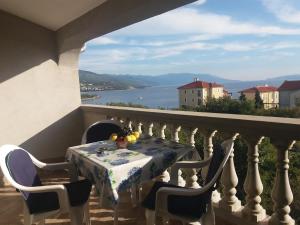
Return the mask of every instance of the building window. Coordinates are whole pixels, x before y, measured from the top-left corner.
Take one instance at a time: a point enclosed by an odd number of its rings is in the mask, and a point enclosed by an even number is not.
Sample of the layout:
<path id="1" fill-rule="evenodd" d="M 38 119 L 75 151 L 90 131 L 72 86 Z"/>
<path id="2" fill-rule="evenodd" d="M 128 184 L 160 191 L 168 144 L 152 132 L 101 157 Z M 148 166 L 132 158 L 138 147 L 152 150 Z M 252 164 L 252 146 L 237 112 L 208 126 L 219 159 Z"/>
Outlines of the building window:
<path id="1" fill-rule="evenodd" d="M 192 94 L 194 94 L 194 90 L 192 90 Z"/>
<path id="2" fill-rule="evenodd" d="M 194 98 L 193 97 L 192 102 L 194 102 Z"/>
<path id="3" fill-rule="evenodd" d="M 186 104 L 187 100 L 187 99 L 185 98 L 184 100 Z"/>
<path id="4" fill-rule="evenodd" d="M 201 94 L 201 91 L 199 89 L 198 91 L 198 95 L 200 98 Z"/>
<path id="5" fill-rule="evenodd" d="M 186 95 L 186 90 L 184 92 Z"/>

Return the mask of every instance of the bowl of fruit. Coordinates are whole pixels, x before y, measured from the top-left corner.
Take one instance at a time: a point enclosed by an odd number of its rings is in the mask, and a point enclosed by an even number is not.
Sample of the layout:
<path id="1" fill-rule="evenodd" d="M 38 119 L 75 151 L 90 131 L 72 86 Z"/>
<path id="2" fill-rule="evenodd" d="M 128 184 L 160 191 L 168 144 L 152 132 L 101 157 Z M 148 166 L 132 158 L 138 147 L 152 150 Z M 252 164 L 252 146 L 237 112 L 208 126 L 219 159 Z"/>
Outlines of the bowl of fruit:
<path id="1" fill-rule="evenodd" d="M 127 148 L 127 145 L 130 144 L 134 144 L 140 136 L 140 133 L 137 131 L 132 131 L 131 129 L 124 127 L 121 132 L 117 133 L 113 133 L 110 137 L 111 140 L 116 142 L 117 147 L 121 149 Z"/>

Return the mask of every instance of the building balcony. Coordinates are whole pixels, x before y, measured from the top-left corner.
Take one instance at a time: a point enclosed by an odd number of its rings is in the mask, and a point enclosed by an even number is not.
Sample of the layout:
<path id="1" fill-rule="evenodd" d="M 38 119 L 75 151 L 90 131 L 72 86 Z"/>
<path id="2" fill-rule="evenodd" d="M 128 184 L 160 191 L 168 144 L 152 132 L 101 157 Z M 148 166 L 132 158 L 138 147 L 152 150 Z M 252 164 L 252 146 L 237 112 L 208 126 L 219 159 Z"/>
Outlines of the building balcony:
<path id="1" fill-rule="evenodd" d="M 81 124 L 79 131 L 74 133 L 74 138 L 77 139 L 77 133 L 83 133 L 84 129 L 96 121 L 106 119 L 112 119 L 120 121 L 125 125 L 146 134 L 174 140 L 180 143 L 181 134 L 185 133 L 185 142 L 195 147 L 195 138 L 197 134 L 203 136 L 203 146 L 204 158 L 209 157 L 213 152 L 213 140 L 217 134 L 223 139 L 241 137 L 247 144 L 247 174 L 243 185 L 237 174 L 235 165 L 242 163 L 234 160 L 241 157 L 236 153 L 231 155 L 221 177 L 221 190 L 214 192 L 213 198 L 217 220 L 217 224 L 279 224 L 295 224 L 294 220 L 290 215 L 291 204 L 293 203 L 293 191 L 290 185 L 290 179 L 288 174 L 289 166 L 289 152 L 296 140 L 299 140 L 300 121 L 296 119 L 250 116 L 240 115 L 205 113 L 147 109 L 120 107 L 83 105 L 77 110 L 79 115 L 76 120 L 69 122 Z M 273 163 L 276 164 L 276 176 L 272 187 L 264 186 L 260 177 L 259 163 L 260 143 L 267 136 L 276 149 L 276 156 Z M 4 186 L 1 191 L 2 202 L 12 210 L 2 210 L 0 218 L 1 224 L 19 224 L 22 219 L 19 194 L 8 186 Z M 99 208 L 97 204 L 97 196 L 92 196 L 90 201 L 92 217 L 92 224 L 112 224 L 112 210 Z M 140 212 L 136 217 L 135 209 L 124 205 L 126 209 L 121 217 L 121 224 L 145 224 L 143 209 L 139 208 Z M 194 170 L 184 170 L 179 173 L 180 185 L 193 188 L 199 187 L 199 174 Z M 262 206 L 262 197 L 265 191 L 271 189 L 273 211 L 267 213 Z M 64 180 L 63 174 L 45 175 L 46 180 L 53 183 Z M 243 186 L 246 198 L 241 200 L 237 196 L 237 186 Z M 67 223 L 68 219 L 58 219 L 48 220 L 49 224 L 56 224 Z M 168 171 L 164 171 L 162 179 L 168 182 L 169 176 Z M 69 136 L 71 133 L 61 133 L 60 137 Z M 60 158 L 64 157 L 65 151 L 60 151 Z M 11 217 L 12 213 L 19 216 Z"/>

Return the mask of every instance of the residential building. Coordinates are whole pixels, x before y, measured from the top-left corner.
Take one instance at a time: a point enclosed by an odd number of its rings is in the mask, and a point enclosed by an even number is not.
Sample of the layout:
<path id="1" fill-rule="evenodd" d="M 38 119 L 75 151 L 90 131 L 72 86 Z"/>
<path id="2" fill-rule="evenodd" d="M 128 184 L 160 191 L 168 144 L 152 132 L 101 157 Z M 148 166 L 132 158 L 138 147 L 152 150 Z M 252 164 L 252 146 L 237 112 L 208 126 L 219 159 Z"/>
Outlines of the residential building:
<path id="1" fill-rule="evenodd" d="M 294 81 L 284 81 L 282 85 L 278 88 L 280 95 L 280 108 L 290 108 L 298 106 L 300 106 L 300 81 L 298 80 Z"/>
<path id="2" fill-rule="evenodd" d="M 197 106 L 206 104 L 207 100 L 210 98 L 223 98 L 224 94 L 224 88 L 222 85 L 215 83 L 210 83 L 202 81 L 195 79 L 194 82 L 178 87 L 179 95 L 179 105 L 182 106 L 196 107 Z"/>
<path id="3" fill-rule="evenodd" d="M 276 108 L 279 106 L 279 94 L 278 89 L 277 87 L 265 85 L 266 86 L 258 86 L 250 88 L 240 91 L 241 95 L 244 94 L 247 100 L 255 100 L 256 91 L 257 92 L 258 92 L 263 102 L 264 106 L 265 109 Z"/>

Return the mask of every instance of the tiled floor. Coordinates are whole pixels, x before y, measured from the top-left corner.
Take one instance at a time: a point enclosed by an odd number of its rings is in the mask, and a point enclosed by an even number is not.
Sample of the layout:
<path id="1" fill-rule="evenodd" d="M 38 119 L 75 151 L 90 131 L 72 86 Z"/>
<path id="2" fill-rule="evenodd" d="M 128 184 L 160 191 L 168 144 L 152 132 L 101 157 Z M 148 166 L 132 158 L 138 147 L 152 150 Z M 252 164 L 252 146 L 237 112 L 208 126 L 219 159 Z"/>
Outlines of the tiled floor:
<path id="1" fill-rule="evenodd" d="M 0 188 L 0 225 L 21 225 L 23 220 L 22 209 L 23 209 L 21 195 L 13 188 L 9 186 Z M 120 208 L 119 217 L 119 225 L 145 225 L 144 210 L 140 207 L 134 207 L 129 203 L 122 203 Z M 92 194 L 91 195 L 89 203 L 90 209 L 90 214 L 92 225 L 113 225 L 113 210 L 109 209 L 100 208 L 98 202 L 98 197 Z M 66 178 L 66 173 L 62 172 L 58 172 L 54 173 L 50 173 L 41 174 L 44 183 L 53 184 L 63 183 L 68 182 L 68 178 Z M 70 224 L 70 220 L 68 219 L 68 215 L 63 215 L 58 218 L 52 218 L 46 220 L 46 224 L 61 225 Z M 128 195 L 126 193 L 120 196 L 128 199 Z"/>

